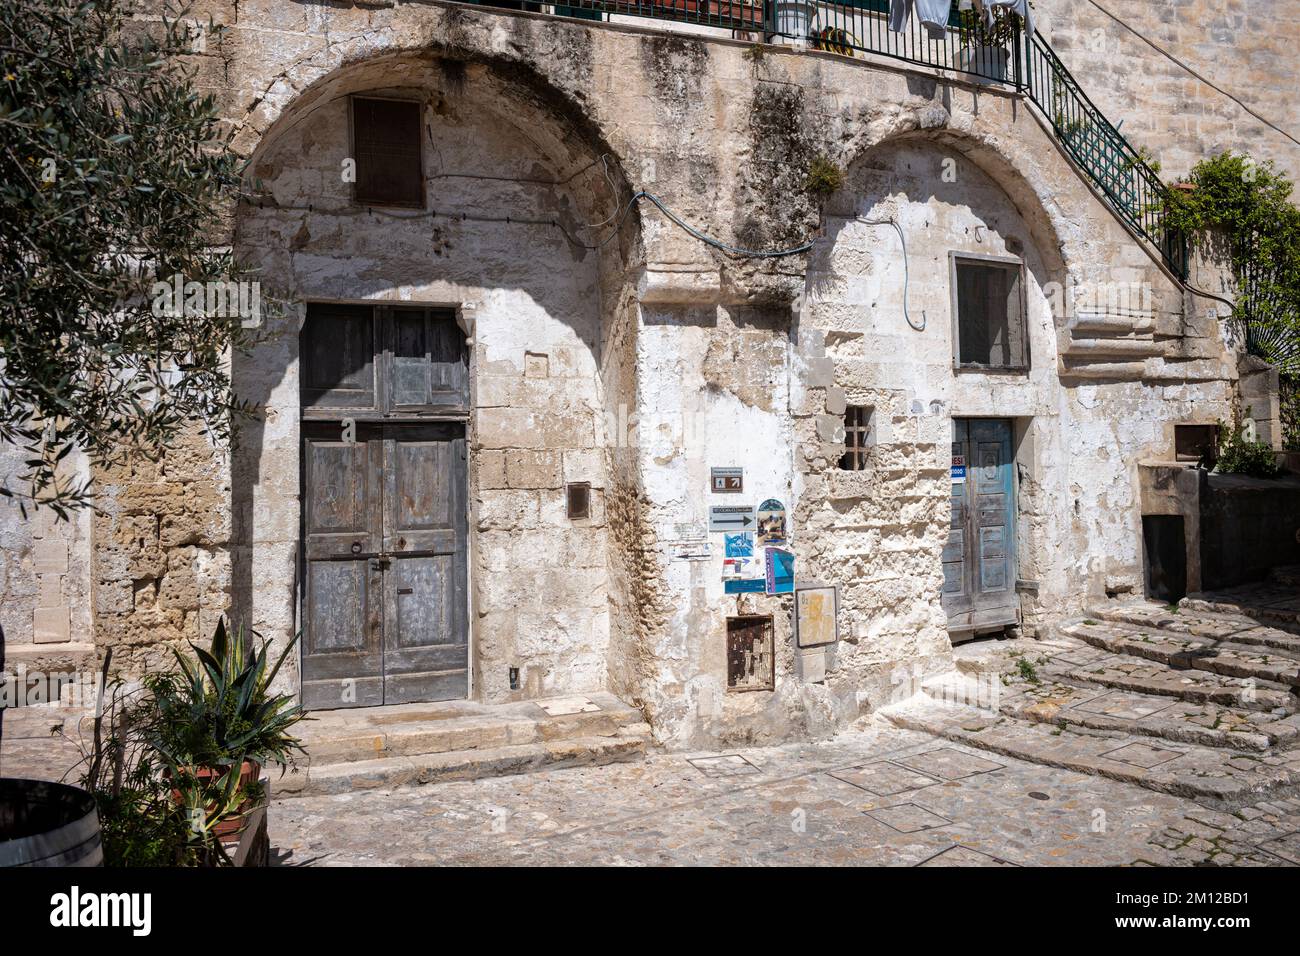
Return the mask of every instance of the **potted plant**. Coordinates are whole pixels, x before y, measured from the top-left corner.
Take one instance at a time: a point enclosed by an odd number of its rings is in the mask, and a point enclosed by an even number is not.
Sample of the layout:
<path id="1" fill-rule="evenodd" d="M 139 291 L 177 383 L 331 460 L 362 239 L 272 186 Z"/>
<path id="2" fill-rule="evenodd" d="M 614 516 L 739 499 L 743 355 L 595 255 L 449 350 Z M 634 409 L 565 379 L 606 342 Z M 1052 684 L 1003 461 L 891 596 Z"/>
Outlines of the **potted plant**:
<path id="1" fill-rule="evenodd" d="M 262 766 L 272 762 L 288 766 L 294 752 L 304 752 L 300 741 L 289 732 L 305 715 L 288 695 L 270 693 L 270 686 L 296 640 L 290 642 L 271 666 L 269 641 L 256 651 L 241 629 L 230 635 L 223 618 L 217 624 L 209 651 L 192 644 L 195 661 L 175 651 L 180 673 L 150 676 L 146 681 L 155 711 L 150 743 L 165 766 L 164 774 L 173 784 L 173 800 L 185 806 L 195 826 L 214 819 L 215 835 L 224 843 L 237 842 L 248 815 L 264 795 L 258 781 Z"/>
<path id="2" fill-rule="evenodd" d="M 957 69 L 985 79 L 1000 81 L 1007 79 L 1009 56 L 1008 45 L 1016 33 L 1016 14 L 996 8 L 992 12 L 992 20 L 989 24 L 974 10 L 961 11 L 959 15 L 959 30 L 962 44 L 957 57 Z"/>

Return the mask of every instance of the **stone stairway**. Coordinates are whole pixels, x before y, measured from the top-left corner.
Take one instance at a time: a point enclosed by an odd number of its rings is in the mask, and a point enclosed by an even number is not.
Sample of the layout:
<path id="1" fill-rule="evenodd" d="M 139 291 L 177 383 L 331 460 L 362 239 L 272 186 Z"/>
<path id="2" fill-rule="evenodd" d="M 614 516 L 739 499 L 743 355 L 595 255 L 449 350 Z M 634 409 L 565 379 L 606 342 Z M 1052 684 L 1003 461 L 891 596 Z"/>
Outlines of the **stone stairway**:
<path id="1" fill-rule="evenodd" d="M 923 694 L 885 711 L 893 722 L 1008 756 L 1131 782 L 1155 790 L 1202 800 L 1230 809 L 1300 789 L 1300 584 L 1296 569 L 1279 569 L 1265 583 L 1188 597 L 1174 607 L 1146 602 L 1113 603 L 1091 609 L 1085 617 L 1062 623 L 1051 639 L 979 642 L 956 649 L 958 670 L 923 684 Z"/>
<path id="2" fill-rule="evenodd" d="M 653 742 L 642 714 L 606 692 L 495 705 L 458 701 L 317 712 L 298 729 L 309 756 L 292 772 L 271 776 L 275 797 L 326 794 L 510 774 L 568 766 L 600 764 L 639 758 Z"/>

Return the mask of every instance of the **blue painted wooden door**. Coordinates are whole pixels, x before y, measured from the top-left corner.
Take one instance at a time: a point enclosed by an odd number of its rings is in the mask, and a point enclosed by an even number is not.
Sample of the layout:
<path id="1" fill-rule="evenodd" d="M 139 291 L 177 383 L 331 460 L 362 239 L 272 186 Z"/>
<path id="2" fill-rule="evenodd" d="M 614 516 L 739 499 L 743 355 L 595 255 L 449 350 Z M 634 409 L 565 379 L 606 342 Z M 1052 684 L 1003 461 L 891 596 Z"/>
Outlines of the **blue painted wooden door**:
<path id="1" fill-rule="evenodd" d="M 951 632 L 976 631 L 1018 622 L 1018 601 L 1015 590 L 1015 501 L 1011 421 L 1000 419 L 955 419 L 952 447 L 951 493 L 952 512 L 948 539 L 943 554 L 944 581 L 943 602 Z"/>

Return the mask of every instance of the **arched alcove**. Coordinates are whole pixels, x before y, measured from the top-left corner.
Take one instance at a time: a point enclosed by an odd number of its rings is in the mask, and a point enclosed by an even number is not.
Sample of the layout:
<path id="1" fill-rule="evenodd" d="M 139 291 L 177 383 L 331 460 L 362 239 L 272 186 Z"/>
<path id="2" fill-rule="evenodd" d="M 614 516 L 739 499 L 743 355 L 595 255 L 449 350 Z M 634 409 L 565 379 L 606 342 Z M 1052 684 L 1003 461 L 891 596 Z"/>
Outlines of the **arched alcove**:
<path id="1" fill-rule="evenodd" d="M 236 229 L 235 253 L 283 308 L 268 317 L 256 348 L 235 358 L 236 387 L 261 412 L 241 429 L 233 467 L 233 604 L 242 617 L 280 642 L 301 629 L 300 495 L 302 486 L 299 330 L 309 310 L 325 304 L 387 310 L 421 306 L 454 314 L 468 343 L 469 400 L 465 413 L 468 481 L 466 618 L 474 678 L 469 696 L 490 701 L 604 689 L 611 615 L 606 581 L 612 572 L 604 501 L 613 488 L 604 423 L 632 386 L 618 357 L 627 310 L 627 260 L 640 249 L 635 216 L 619 219 L 628 195 L 620 164 L 589 125 L 538 77 L 474 61 L 402 51 L 344 65 L 316 82 L 277 116 L 252 152 Z M 423 204 L 398 208 L 356 201 L 349 160 L 354 160 L 352 97 L 394 98 L 418 104 Z M 586 519 L 566 515 L 565 487 L 569 482 L 591 485 L 591 508 Z"/>

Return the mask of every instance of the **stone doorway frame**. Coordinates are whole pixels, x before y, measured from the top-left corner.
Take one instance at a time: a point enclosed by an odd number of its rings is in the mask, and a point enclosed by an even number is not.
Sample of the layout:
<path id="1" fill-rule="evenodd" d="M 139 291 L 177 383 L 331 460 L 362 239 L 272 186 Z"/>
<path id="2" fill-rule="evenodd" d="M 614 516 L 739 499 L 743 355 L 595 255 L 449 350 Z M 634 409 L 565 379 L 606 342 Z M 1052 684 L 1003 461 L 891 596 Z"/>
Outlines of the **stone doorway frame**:
<path id="1" fill-rule="evenodd" d="M 391 306 L 448 310 L 454 313 L 458 325 L 465 337 L 469 393 L 468 411 L 462 416 L 393 417 L 393 423 L 412 423 L 436 421 L 456 422 L 464 425 L 467 451 L 474 443 L 477 385 L 477 352 L 474 339 L 477 302 L 413 301 L 388 298 L 313 297 L 298 301 L 295 340 L 295 363 L 301 373 L 301 357 L 298 351 L 309 304 L 353 305 L 370 307 Z M 466 454 L 466 533 L 467 693 L 466 700 L 477 700 L 475 655 L 477 620 L 475 601 L 477 577 L 475 570 L 476 557 L 477 517 L 473 491 L 475 475 L 474 455 Z M 301 492 L 303 477 L 302 407 L 300 390 L 295 390 L 292 401 L 295 420 L 295 455 L 297 488 L 295 523 L 297 536 L 294 554 L 292 612 L 295 633 L 300 635 L 305 624 L 303 612 L 304 546 L 303 503 Z M 302 700 L 302 644 L 300 640 L 292 659 L 295 665 L 293 693 L 300 704 Z"/>

